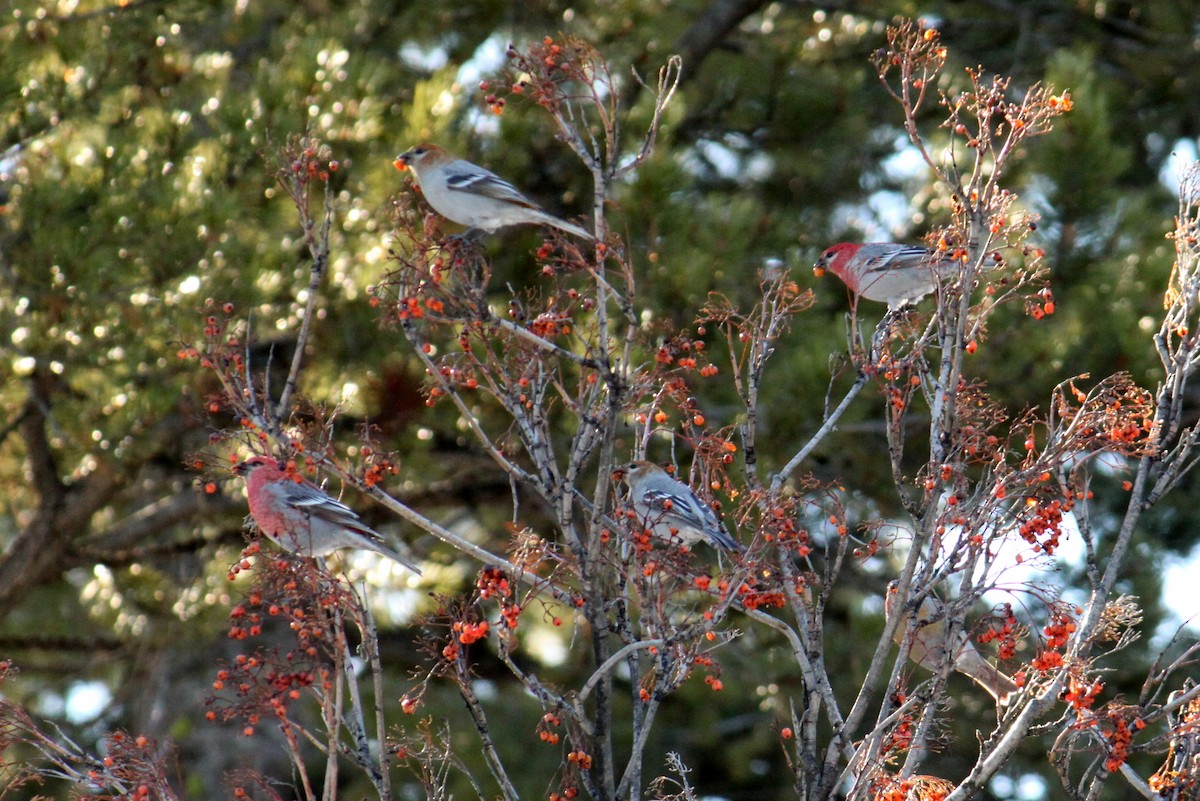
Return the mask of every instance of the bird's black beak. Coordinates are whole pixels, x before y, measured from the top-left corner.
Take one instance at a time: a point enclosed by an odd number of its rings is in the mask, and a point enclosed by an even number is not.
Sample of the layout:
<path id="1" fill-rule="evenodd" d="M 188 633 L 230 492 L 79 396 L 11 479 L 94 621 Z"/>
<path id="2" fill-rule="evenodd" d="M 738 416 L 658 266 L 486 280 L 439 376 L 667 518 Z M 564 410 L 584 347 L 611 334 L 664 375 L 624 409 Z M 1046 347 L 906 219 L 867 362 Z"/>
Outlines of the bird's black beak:
<path id="1" fill-rule="evenodd" d="M 395 157 L 393 164 L 396 169 L 400 171 L 406 170 L 412 157 L 412 151 L 411 150 L 402 153 Z"/>
<path id="2" fill-rule="evenodd" d="M 251 467 L 247 462 L 239 462 L 232 467 L 230 471 L 239 476 L 244 476 L 250 471 Z"/>

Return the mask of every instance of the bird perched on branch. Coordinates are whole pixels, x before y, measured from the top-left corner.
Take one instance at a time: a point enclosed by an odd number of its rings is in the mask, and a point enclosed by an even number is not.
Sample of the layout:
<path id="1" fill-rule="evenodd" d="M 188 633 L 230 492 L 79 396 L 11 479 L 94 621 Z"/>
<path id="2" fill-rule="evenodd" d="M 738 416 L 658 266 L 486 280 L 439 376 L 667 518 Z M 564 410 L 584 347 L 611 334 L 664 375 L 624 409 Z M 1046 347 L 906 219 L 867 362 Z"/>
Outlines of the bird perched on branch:
<path id="1" fill-rule="evenodd" d="M 346 505 L 333 498 L 311 482 L 286 472 L 278 461 L 264 456 L 254 456 L 232 467 L 233 472 L 245 478 L 251 516 L 265 536 L 288 551 L 310 557 L 324 556 L 340 548 L 351 548 L 371 550 L 395 560 L 417 574 L 421 572 L 417 565 L 388 546 L 377 532 L 363 524 L 357 514 Z"/>
<path id="2" fill-rule="evenodd" d="M 959 264 L 948 251 L 936 251 L 926 248 L 890 243 L 857 244 L 853 243 L 838 243 L 824 250 L 813 269 L 819 277 L 827 269 L 839 277 L 856 296 L 887 303 L 892 310 L 917 301 L 935 290 L 940 281 L 950 280 L 955 276 Z"/>
<path id="3" fill-rule="evenodd" d="M 689 545 L 700 541 L 727 551 L 742 552 L 742 547 L 726 530 L 711 507 L 695 494 L 691 488 L 672 477 L 659 466 L 647 461 L 634 461 L 622 469 L 624 479 L 629 486 L 632 505 L 641 523 L 660 539 L 679 541 Z"/>
<path id="4" fill-rule="evenodd" d="M 957 630 L 948 638 L 947 610 L 940 600 L 930 594 L 923 599 L 917 615 L 917 627 L 913 633 L 909 655 L 911 660 L 932 671 L 937 672 L 948 659 L 952 661 L 954 669 L 970 678 L 992 695 L 998 705 L 1006 705 L 1018 688 L 1014 681 L 983 658 L 965 631 Z M 885 614 L 889 620 L 896 612 L 899 584 L 899 580 L 893 580 L 888 585 L 885 597 Z M 902 643 L 908 627 L 907 613 L 904 620 L 898 625 L 894 637 L 897 644 Z"/>
<path id="5" fill-rule="evenodd" d="M 576 225 L 548 214 L 509 183 L 487 169 L 458 158 L 436 144 L 421 144 L 397 156 L 393 163 L 400 170 L 411 168 L 416 176 L 424 196 L 434 210 L 451 221 L 490 233 L 502 227 L 521 224 L 548 225 L 587 240 L 595 239 L 588 231 Z"/>

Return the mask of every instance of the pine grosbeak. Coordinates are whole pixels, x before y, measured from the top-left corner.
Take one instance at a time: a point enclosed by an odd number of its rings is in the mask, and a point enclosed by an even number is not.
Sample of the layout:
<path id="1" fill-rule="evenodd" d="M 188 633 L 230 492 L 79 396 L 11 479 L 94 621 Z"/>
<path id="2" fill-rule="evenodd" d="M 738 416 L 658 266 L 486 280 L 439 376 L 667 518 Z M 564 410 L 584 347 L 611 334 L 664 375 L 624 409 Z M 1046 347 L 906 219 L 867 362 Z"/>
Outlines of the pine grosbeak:
<path id="1" fill-rule="evenodd" d="M 629 485 L 632 504 L 641 524 L 661 539 L 679 541 L 688 545 L 701 541 L 725 550 L 740 552 L 743 548 L 725 529 L 710 506 L 701 499 L 685 484 L 675 479 L 659 466 L 647 461 L 635 461 L 623 468 L 624 478 Z"/>
<path id="2" fill-rule="evenodd" d="M 490 233 L 501 227 L 522 224 L 548 225 L 588 240 L 595 238 L 583 228 L 548 214 L 509 183 L 490 171 L 473 163 L 457 158 L 444 149 L 434 144 L 421 144 L 397 156 L 393 164 L 400 170 L 411 168 L 429 205 L 441 215 L 454 222 Z"/>
<path id="3" fill-rule="evenodd" d="M 964 630 L 954 631 L 952 642 L 947 642 L 947 622 L 944 604 L 930 593 L 922 601 L 918 615 L 918 626 L 913 634 L 909 655 L 911 660 L 932 671 L 938 671 L 948 658 L 952 659 L 954 669 L 970 678 L 992 695 L 998 705 L 1007 705 L 1010 696 L 1019 689 L 1013 680 L 984 659 Z M 899 580 L 893 580 L 888 585 L 885 597 L 885 614 L 889 620 L 895 614 L 899 590 Z M 907 614 L 896 630 L 894 638 L 898 645 L 903 642 L 908 624 Z"/>
<path id="4" fill-rule="evenodd" d="M 337 549 L 346 547 L 371 550 L 395 560 L 417 574 L 421 572 L 417 565 L 387 546 L 379 534 L 362 523 L 356 513 L 309 481 L 289 475 L 276 460 L 262 456 L 254 456 L 234 466 L 233 471 L 246 479 L 250 513 L 263 534 L 286 550 L 305 556 L 324 556 Z"/>
<path id="5" fill-rule="evenodd" d="M 926 248 L 889 243 L 856 244 L 852 243 L 838 243 L 825 250 L 814 267 L 814 272 L 820 276 L 826 268 L 840 278 L 855 295 L 871 300 L 886 302 L 892 310 L 916 302 L 936 289 L 938 282 L 953 279 L 959 266 L 946 251 L 938 252 Z"/>

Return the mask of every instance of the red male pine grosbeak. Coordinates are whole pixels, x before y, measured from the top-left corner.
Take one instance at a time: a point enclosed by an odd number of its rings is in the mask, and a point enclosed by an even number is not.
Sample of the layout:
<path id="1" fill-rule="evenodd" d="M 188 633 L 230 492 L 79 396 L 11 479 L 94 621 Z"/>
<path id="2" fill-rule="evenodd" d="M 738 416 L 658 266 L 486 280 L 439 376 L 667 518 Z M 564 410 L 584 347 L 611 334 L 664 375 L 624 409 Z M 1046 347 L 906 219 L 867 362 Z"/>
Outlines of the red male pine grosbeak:
<path id="1" fill-rule="evenodd" d="M 932 671 L 938 671 L 947 659 L 952 659 L 954 669 L 970 678 L 992 695 L 998 705 L 1007 705 L 1011 695 L 1019 689 L 1013 680 L 984 659 L 965 631 L 955 630 L 951 643 L 947 641 L 947 626 L 946 611 L 943 603 L 931 594 L 923 598 L 918 615 L 918 627 L 913 634 L 909 655 L 911 660 Z M 885 597 L 885 615 L 890 619 L 895 612 L 899 581 L 894 579 L 888 585 Z M 894 638 L 899 645 L 905 637 L 908 623 L 907 616 L 897 627 Z"/>
<path id="2" fill-rule="evenodd" d="M 287 550 L 304 556 L 319 557 L 345 547 L 371 550 L 397 561 L 417 574 L 421 572 L 418 566 L 386 545 L 379 534 L 362 523 L 356 513 L 309 481 L 289 475 L 276 460 L 263 456 L 254 456 L 232 467 L 233 471 L 246 479 L 250 513 L 260 530 L 271 540 Z"/>
<path id="3" fill-rule="evenodd" d="M 939 252 L 925 248 L 889 243 L 858 244 L 852 243 L 840 243 L 827 248 L 817 262 L 813 270 L 820 276 L 826 268 L 836 275 L 859 297 L 888 303 L 890 309 L 897 309 L 908 303 L 914 303 L 935 290 L 939 282 L 952 279 L 956 273 L 958 264 L 947 251 Z"/>
<path id="4" fill-rule="evenodd" d="M 647 461 L 635 461 L 623 468 L 624 478 L 629 486 L 632 504 L 641 525 L 649 529 L 655 536 L 668 541 L 674 540 L 688 545 L 701 541 L 725 550 L 740 552 L 743 548 L 725 529 L 710 506 L 701 499 L 685 484 L 675 479 L 659 466 Z"/>
<path id="5" fill-rule="evenodd" d="M 509 183 L 490 171 L 473 163 L 457 158 L 444 149 L 434 144 L 421 144 L 397 156 L 393 164 L 400 170 L 411 168 L 415 174 L 425 199 L 436 212 L 454 222 L 490 233 L 501 227 L 522 224 L 548 225 L 588 240 L 595 238 L 585 229 L 548 214 Z"/>

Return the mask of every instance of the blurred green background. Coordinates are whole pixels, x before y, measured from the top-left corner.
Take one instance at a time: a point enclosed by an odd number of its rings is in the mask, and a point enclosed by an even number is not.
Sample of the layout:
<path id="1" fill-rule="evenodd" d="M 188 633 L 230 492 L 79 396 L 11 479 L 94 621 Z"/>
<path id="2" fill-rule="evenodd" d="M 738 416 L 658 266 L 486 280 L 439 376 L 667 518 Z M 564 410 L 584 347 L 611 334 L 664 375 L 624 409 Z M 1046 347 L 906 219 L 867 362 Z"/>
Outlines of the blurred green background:
<path id="1" fill-rule="evenodd" d="M 1046 249 L 1058 313 L 1036 323 L 1013 308 L 998 316 L 970 368 L 1013 413 L 1048 403 L 1050 388 L 1071 375 L 1127 370 L 1150 387 L 1159 375 L 1151 344 L 1173 255 L 1174 176 L 1195 156 L 1200 127 L 1200 51 L 1196 3 L 964 0 L 955 3 L 853 2 L 392 2 L 385 0 L 133 0 L 121 2 L 10 0 L 0 12 L 0 656 L 21 666 L 1 692 L 90 746 L 113 727 L 174 741 L 187 794 L 215 798 L 223 771 L 248 766 L 288 779 L 278 744 L 268 736 L 243 739 L 201 718 L 217 659 L 237 653 L 224 628 L 239 588 L 225 577 L 242 544 L 242 489 L 219 469 L 196 470 L 192 462 L 226 420 L 208 413 L 216 382 L 176 351 L 201 337 L 208 298 L 251 316 L 258 339 L 288 354 L 309 270 L 294 209 L 274 184 L 275 153 L 290 135 L 311 131 L 338 159 L 334 253 L 301 392 L 316 403 L 346 402 L 342 437 L 366 420 L 379 426 L 382 446 L 402 453 L 401 472 L 387 488 L 448 526 L 501 547 L 508 484 L 460 431 L 449 408 L 425 409 L 419 367 L 397 332 L 382 328 L 366 291 L 388 271 L 389 202 L 409 181 L 390 165 L 396 152 L 431 139 L 504 175 L 560 216 L 589 216 L 589 180 L 535 103 L 512 96 L 502 117 L 489 114 L 478 81 L 501 74 L 506 45 L 563 33 L 584 38 L 607 58 L 629 104 L 629 131 L 646 122 L 650 99 L 632 75 L 652 76 L 671 53 L 685 54 L 685 79 L 652 159 L 615 194 L 609 221 L 627 239 L 646 316 L 667 328 L 687 326 L 711 290 L 745 307 L 755 299 L 755 271 L 780 264 L 818 298 L 778 348 L 764 391 L 760 461 L 777 468 L 818 428 L 831 380 L 835 399 L 851 379 L 832 357 L 845 351 L 847 296 L 835 278 L 814 279 L 809 268 L 826 245 L 842 240 L 915 241 L 947 214 L 907 145 L 899 109 L 884 93 L 868 60 L 897 16 L 924 17 L 941 30 L 951 56 L 945 79 L 959 82 L 967 65 L 1072 91 L 1075 109 L 1020 155 L 1006 182 L 1042 220 L 1033 242 Z M 697 677 L 666 705 L 647 764 L 655 772 L 667 750 L 679 751 L 705 794 L 736 799 L 782 796 L 791 785 L 774 726 L 784 719 L 796 667 L 752 632 L 721 655 L 725 690 L 716 697 Z M 356 504 L 374 525 L 405 539 L 431 563 L 424 584 L 374 572 L 393 712 L 417 658 L 411 612 L 428 606 L 427 592 L 467 588 L 477 567 L 366 504 Z M 802 470 L 845 483 L 866 508 L 894 511 L 878 397 L 870 388 Z M 1122 590 L 1141 596 L 1150 633 L 1163 620 L 1162 561 L 1195 545 L 1198 502 L 1192 485 L 1148 517 Z M 538 710 L 484 653 L 479 692 L 528 771 L 521 789 L 530 797 L 547 793 L 561 754 L 536 740 Z M 849 693 L 883 624 L 879 599 L 848 592 L 835 598 L 825 642 Z M 498 287 L 536 282 L 537 231 L 519 230 L 488 240 Z M 1056 797 L 1042 745 L 1034 743 L 989 789 L 996 798 Z M 525 635 L 550 676 L 567 686 L 590 671 L 578 645 L 548 625 Z M 1160 639 L 1148 637 L 1123 655 L 1109 689 L 1135 695 Z M 428 708 L 455 722 L 462 757 L 479 768 L 477 747 L 457 697 L 449 687 Z M 696 389 L 712 426 L 736 422 L 735 395 L 718 378 Z M 991 712 L 968 692 L 952 725 L 987 730 Z M 974 750 L 941 755 L 942 776 L 960 778 Z M 934 108 L 923 132 L 935 146 L 945 138 Z M 417 797 L 417 785 L 401 781 L 401 797 Z"/>

